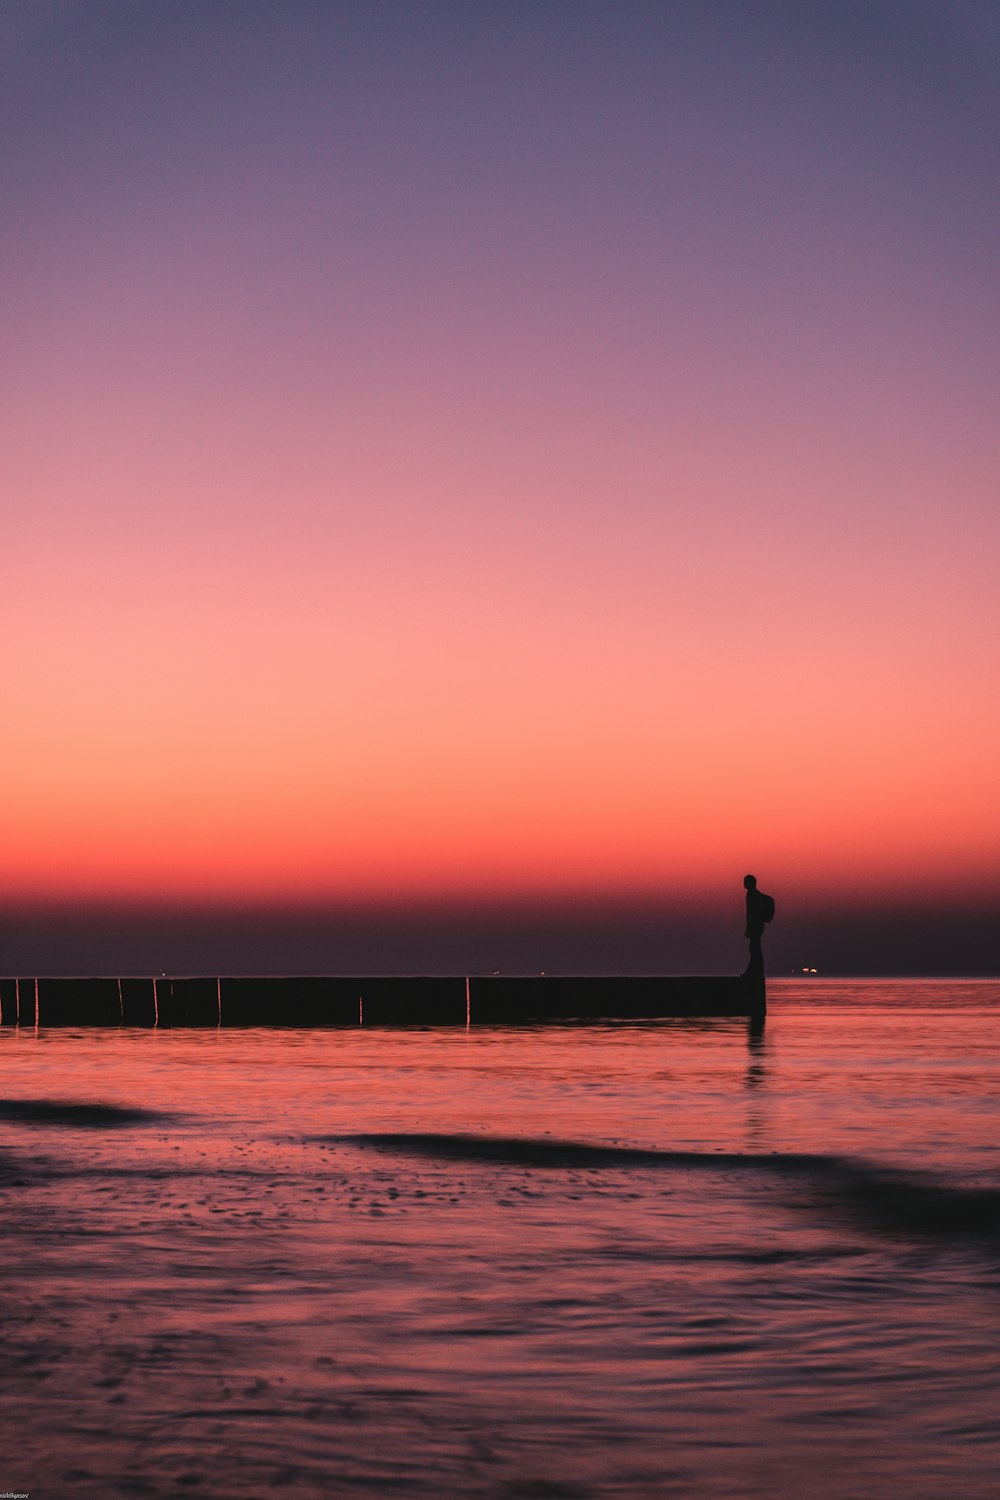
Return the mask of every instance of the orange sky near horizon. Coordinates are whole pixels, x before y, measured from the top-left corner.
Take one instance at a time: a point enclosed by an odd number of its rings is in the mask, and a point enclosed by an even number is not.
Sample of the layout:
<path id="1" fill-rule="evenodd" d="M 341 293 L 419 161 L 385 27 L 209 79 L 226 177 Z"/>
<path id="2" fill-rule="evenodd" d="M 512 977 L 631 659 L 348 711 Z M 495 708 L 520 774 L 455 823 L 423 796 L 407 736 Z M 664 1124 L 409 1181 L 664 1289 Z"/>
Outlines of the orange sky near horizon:
<path id="1" fill-rule="evenodd" d="M 875 645 L 870 652 L 835 613 L 818 617 L 814 589 L 797 588 L 802 634 L 767 647 L 767 623 L 719 606 L 700 641 L 655 595 L 594 609 L 589 590 L 539 586 L 532 608 L 512 620 L 502 581 L 424 580 L 388 616 L 384 597 L 364 598 L 371 574 L 324 612 L 321 578 L 240 613 L 235 588 L 175 585 L 165 569 L 144 580 L 148 597 L 127 604 L 127 578 L 106 605 L 83 567 L 64 583 L 71 636 L 60 621 L 38 621 L 6 697 L 12 727 L 4 764 L 19 793 L 5 805 L 1 835 L 7 896 L 164 894 L 299 897 L 723 888 L 737 867 L 759 864 L 784 884 L 812 888 L 907 887 L 928 877 L 979 886 L 995 868 L 996 702 L 978 697 L 975 658 L 961 672 L 933 639 Z M 250 585 L 262 590 L 270 575 L 263 559 Z"/>

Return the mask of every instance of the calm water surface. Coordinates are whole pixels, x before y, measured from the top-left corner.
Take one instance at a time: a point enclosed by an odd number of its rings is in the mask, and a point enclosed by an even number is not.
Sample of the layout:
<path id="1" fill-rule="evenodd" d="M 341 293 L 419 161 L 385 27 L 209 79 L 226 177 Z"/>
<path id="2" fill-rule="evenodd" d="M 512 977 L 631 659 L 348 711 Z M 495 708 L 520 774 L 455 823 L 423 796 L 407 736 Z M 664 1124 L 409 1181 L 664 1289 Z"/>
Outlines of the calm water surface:
<path id="1" fill-rule="evenodd" d="M 672 1497 L 995 1497 L 1000 1466 L 1000 1147 L 997 1130 L 1000 982 L 774 982 L 765 1032 L 731 1021 L 459 1031 L 4 1031 L 0 1037 L 3 1366 L 0 1489 L 57 1497 L 164 1496 Z"/>

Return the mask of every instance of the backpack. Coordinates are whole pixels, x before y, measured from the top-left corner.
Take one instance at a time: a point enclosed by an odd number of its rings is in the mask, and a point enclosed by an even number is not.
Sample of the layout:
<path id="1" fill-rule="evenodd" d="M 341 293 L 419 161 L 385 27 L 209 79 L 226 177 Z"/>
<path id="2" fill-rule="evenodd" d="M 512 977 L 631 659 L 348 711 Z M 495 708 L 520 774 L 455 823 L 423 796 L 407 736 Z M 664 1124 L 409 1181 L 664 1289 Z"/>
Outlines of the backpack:
<path id="1" fill-rule="evenodd" d="M 775 903 L 774 898 L 762 892 L 758 892 L 758 897 L 757 908 L 760 918 L 765 924 L 771 922 L 775 914 Z"/>

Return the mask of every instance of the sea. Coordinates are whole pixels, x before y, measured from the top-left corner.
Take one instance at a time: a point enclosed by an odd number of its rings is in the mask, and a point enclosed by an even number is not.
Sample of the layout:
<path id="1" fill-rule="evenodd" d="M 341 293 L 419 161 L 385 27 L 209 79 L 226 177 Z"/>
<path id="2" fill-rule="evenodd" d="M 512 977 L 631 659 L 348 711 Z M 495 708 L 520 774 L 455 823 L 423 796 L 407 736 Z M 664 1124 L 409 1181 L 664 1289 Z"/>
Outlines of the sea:
<path id="1" fill-rule="evenodd" d="M 117 1497 L 474 1497 L 563 1500 L 645 1497 L 993 1500 L 1000 1490 L 1000 980 L 833 980 L 771 980 L 765 1026 L 730 1019 L 456 1029 L 244 1030 L 5 1029 L 0 1035 L 0 1494 L 71 1500 Z"/>

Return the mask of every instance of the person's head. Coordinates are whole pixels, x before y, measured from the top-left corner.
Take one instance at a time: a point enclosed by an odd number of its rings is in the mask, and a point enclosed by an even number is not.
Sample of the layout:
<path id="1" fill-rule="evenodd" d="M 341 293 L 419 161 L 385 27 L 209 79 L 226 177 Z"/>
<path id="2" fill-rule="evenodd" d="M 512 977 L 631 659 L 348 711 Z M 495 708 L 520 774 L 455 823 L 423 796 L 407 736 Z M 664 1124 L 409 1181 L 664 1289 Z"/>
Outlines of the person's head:
<path id="1" fill-rule="evenodd" d="M 744 876 L 744 887 L 748 890 L 756 888 L 756 877 L 750 873 Z"/>

